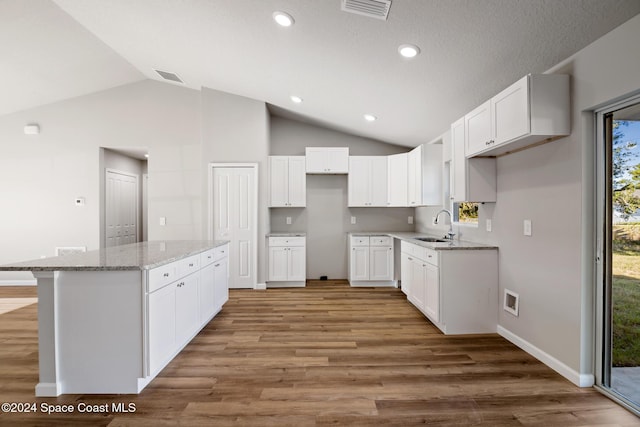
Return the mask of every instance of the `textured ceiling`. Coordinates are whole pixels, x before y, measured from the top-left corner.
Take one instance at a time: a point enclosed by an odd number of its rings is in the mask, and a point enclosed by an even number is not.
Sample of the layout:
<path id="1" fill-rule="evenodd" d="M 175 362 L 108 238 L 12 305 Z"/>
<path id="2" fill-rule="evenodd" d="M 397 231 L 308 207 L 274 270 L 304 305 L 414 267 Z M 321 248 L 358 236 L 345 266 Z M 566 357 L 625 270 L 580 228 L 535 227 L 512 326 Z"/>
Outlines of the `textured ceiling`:
<path id="1" fill-rule="evenodd" d="M 0 0 L 0 47 L 9 53 L 10 68 L 0 67 L 0 114 L 126 83 L 145 78 L 160 80 L 153 68 L 177 73 L 189 88 L 207 87 L 268 102 L 276 114 L 305 120 L 356 134 L 410 147 L 428 141 L 444 131 L 451 122 L 529 72 L 543 72 L 640 12 L 640 0 L 393 0 L 387 22 L 340 11 L 340 0 L 54 0 Z M 271 17 L 274 10 L 285 10 L 295 18 L 295 25 L 287 29 L 276 26 Z M 397 52 L 399 44 L 416 43 L 423 52 L 411 61 L 401 58 Z M 378 116 L 377 122 L 366 123 L 361 116 L 366 112 Z M 288 98 L 294 93 L 305 100 L 296 106 Z"/>

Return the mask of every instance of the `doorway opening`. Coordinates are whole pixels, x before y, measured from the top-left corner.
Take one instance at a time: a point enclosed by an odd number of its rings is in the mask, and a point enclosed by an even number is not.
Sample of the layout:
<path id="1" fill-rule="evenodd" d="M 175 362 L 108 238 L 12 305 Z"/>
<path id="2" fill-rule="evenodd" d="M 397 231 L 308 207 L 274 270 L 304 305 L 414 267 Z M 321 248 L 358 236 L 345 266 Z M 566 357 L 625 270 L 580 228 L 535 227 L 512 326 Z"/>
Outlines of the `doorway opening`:
<path id="1" fill-rule="evenodd" d="M 100 198 L 101 202 L 100 215 L 100 247 L 104 248 L 118 245 L 134 243 L 147 240 L 147 225 L 146 204 L 147 191 L 146 180 L 148 168 L 146 149 L 128 149 L 100 148 Z"/>
<path id="2" fill-rule="evenodd" d="M 596 382 L 605 392 L 635 412 L 640 414 L 640 303 L 640 214 L 640 98 L 634 98 L 607 108 L 597 114 L 598 131 L 601 141 L 599 145 L 598 212 L 600 229 L 598 233 L 599 263 L 598 274 L 600 286 L 598 291 L 599 313 L 599 344 L 597 377 Z"/>

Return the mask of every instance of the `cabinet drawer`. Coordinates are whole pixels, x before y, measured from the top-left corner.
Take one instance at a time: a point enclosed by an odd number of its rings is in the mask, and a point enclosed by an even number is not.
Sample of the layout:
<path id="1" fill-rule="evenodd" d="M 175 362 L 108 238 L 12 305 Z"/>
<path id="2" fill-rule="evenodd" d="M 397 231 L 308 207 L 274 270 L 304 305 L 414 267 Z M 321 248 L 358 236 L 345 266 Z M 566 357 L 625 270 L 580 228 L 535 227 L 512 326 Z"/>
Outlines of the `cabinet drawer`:
<path id="1" fill-rule="evenodd" d="M 215 258 L 215 249 L 210 249 L 200 254 L 200 263 L 202 267 L 204 267 L 214 262 Z"/>
<path id="2" fill-rule="evenodd" d="M 428 248 L 421 248 L 425 250 L 424 253 L 424 258 L 421 258 L 424 260 L 433 265 L 438 265 L 439 263 L 439 259 L 438 252 L 435 250 Z"/>
<path id="3" fill-rule="evenodd" d="M 388 236 L 370 236 L 370 245 L 373 246 L 392 246 L 392 238 Z"/>
<path id="4" fill-rule="evenodd" d="M 172 282 L 178 278 L 177 263 L 174 262 L 152 269 L 148 271 L 148 283 L 147 285 L 149 293 L 161 288 Z"/>
<path id="5" fill-rule="evenodd" d="M 351 236 L 351 246 L 369 246 L 370 244 L 370 237 L 368 236 Z"/>
<path id="6" fill-rule="evenodd" d="M 200 254 L 192 256 L 178 261 L 178 272 L 181 278 L 182 277 L 186 276 L 200 269 Z"/>
<path id="7" fill-rule="evenodd" d="M 214 249 L 214 261 L 217 261 L 227 256 L 228 256 L 229 244 L 224 244 L 226 245 L 219 246 L 215 248 Z"/>
<path id="8" fill-rule="evenodd" d="M 305 237 L 296 236 L 292 237 L 269 237 L 269 241 L 268 245 L 271 247 L 285 246 L 289 247 L 290 246 L 305 246 Z"/>

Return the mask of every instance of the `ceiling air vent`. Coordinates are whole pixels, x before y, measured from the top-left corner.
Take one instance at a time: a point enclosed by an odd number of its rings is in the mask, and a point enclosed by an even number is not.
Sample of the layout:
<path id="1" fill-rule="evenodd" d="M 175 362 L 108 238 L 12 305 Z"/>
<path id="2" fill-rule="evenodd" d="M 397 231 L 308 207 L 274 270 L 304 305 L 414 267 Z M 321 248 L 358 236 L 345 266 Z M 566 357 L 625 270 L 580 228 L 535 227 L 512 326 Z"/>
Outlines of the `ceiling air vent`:
<path id="1" fill-rule="evenodd" d="M 386 21 L 391 4 L 391 0 L 342 0 L 342 9 L 343 11 L 357 14 Z"/>
<path id="2" fill-rule="evenodd" d="M 179 83 L 184 84 L 184 83 L 177 74 L 169 72 L 168 72 L 155 69 L 153 70 L 164 79 L 170 81 Z"/>

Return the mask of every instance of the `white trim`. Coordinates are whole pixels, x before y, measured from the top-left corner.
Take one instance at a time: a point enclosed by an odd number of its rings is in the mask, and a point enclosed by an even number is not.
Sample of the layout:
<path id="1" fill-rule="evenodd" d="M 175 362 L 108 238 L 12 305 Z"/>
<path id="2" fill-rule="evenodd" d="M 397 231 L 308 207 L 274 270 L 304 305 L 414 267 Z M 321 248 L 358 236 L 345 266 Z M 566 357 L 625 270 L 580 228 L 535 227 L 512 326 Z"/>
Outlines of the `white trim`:
<path id="1" fill-rule="evenodd" d="M 4 279 L 5 280 L 0 280 L 0 286 L 35 286 L 38 284 L 37 283 L 36 279 L 22 279 L 18 280 Z"/>
<path id="2" fill-rule="evenodd" d="M 257 290 L 266 290 L 267 288 L 267 287 L 266 283 L 259 283 L 255 285 L 254 289 Z"/>
<path id="3" fill-rule="evenodd" d="M 594 384 L 594 374 L 582 374 L 574 370 L 562 362 L 525 340 L 498 324 L 497 333 L 501 336 L 517 346 L 549 367 L 579 387 L 592 387 Z"/>
<path id="4" fill-rule="evenodd" d="M 259 201 L 259 190 L 260 186 L 259 163 L 212 163 L 208 164 L 208 236 L 209 240 L 214 240 L 213 233 L 213 202 L 213 174 L 214 168 L 250 168 L 254 169 L 255 178 L 254 201 L 255 213 L 253 223 L 254 230 L 253 237 L 253 263 L 252 267 L 255 280 L 253 286 L 254 289 L 260 289 L 259 286 L 264 285 L 266 290 L 266 285 L 257 283 L 258 281 L 259 264 L 258 257 L 258 218 L 260 214 Z"/>

